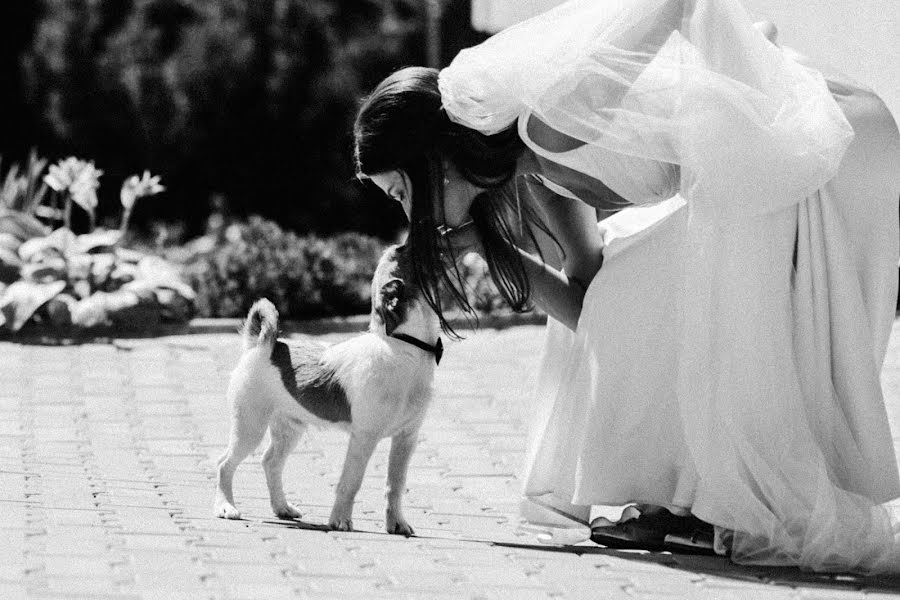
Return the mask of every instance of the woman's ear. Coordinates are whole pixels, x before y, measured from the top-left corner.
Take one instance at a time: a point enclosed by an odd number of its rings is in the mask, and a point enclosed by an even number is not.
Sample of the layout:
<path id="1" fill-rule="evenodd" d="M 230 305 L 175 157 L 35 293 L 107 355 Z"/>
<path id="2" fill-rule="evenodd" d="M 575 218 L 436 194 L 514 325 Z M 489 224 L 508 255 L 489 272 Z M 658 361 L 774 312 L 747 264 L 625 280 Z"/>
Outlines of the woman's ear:
<path id="1" fill-rule="evenodd" d="M 405 284 L 399 279 L 392 279 L 382 286 L 379 291 L 375 309 L 385 326 L 385 333 L 390 336 L 396 328 L 405 320 L 406 306 L 404 299 Z"/>
<path id="2" fill-rule="evenodd" d="M 413 192 L 413 188 L 411 179 L 405 170 L 400 169 L 396 170 L 397 176 L 396 184 L 399 189 L 400 198 L 400 202 L 406 215 L 408 220 L 411 222 L 412 218 L 411 214 L 412 208 Z"/>

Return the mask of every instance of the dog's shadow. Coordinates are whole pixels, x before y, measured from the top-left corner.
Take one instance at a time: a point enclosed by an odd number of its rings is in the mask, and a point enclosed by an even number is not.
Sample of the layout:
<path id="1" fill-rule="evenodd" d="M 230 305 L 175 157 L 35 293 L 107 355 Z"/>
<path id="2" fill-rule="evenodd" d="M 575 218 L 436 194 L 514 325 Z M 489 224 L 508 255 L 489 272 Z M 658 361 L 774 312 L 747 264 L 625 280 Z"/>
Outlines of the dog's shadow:
<path id="1" fill-rule="evenodd" d="M 326 524 L 309 522 L 301 519 L 262 519 L 262 523 L 267 525 L 285 527 L 283 528 L 301 530 L 327 532 L 333 532 L 332 528 Z"/>

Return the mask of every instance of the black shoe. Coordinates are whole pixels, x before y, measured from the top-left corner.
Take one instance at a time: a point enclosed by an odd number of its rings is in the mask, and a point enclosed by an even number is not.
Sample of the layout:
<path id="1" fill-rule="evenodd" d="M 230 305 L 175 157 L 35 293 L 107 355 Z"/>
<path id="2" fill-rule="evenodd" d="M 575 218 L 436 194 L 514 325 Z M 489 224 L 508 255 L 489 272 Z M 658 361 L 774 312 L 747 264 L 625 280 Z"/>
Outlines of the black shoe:
<path id="1" fill-rule="evenodd" d="M 591 540 L 598 544 L 614 549 L 636 549 L 659 552 L 668 551 L 675 553 L 711 555 L 716 554 L 713 547 L 714 533 L 713 526 L 691 515 L 680 517 L 664 509 L 650 513 L 643 513 L 639 517 L 611 525 L 592 529 Z"/>

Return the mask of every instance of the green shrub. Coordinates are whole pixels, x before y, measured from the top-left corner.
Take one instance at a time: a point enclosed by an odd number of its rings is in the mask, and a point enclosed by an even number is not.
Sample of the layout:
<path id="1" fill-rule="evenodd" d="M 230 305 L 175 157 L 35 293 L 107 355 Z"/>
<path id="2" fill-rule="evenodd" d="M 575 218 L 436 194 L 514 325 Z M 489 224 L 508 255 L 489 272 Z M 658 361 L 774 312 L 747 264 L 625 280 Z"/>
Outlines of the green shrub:
<path id="1" fill-rule="evenodd" d="M 385 244 L 376 238 L 354 233 L 346 233 L 330 238 L 297 235 L 283 230 L 273 222 L 257 217 L 251 217 L 248 222 L 232 224 L 222 231 L 192 243 L 193 250 L 181 258 L 183 276 L 197 293 L 197 307 L 200 315 L 210 317 L 240 317 L 245 315 L 254 301 L 261 297 L 267 297 L 275 304 L 283 318 L 300 319 L 332 315 L 368 313 L 370 298 L 370 281 Z"/>
<path id="2" fill-rule="evenodd" d="M 165 256 L 182 265 L 182 278 L 196 291 L 196 305 L 199 315 L 207 317 L 243 317 L 256 299 L 267 297 L 275 304 L 283 318 L 296 320 L 336 315 L 365 314 L 370 310 L 372 276 L 386 244 L 377 238 L 355 233 L 344 233 L 333 237 L 301 236 L 283 230 L 274 222 L 255 216 L 246 222 L 230 224 L 181 248 L 168 250 Z M 470 255 L 459 264 L 472 305 L 480 314 L 490 314 L 505 310 L 506 306 L 489 277 L 484 261 L 476 255 Z M 445 298 L 444 305 L 452 312 L 452 304 Z"/>

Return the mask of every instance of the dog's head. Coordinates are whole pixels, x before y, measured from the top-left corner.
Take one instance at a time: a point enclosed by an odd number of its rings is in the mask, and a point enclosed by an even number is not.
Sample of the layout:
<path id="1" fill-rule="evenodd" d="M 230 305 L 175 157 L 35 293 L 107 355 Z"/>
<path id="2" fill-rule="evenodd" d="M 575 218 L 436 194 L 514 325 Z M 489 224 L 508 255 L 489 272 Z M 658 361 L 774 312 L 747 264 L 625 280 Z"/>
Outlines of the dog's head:
<path id="1" fill-rule="evenodd" d="M 410 252 L 405 246 L 390 246 L 383 254 L 376 269 L 372 283 L 372 312 L 369 330 L 380 331 L 382 327 L 386 335 L 392 335 L 397 328 L 409 329 L 413 335 L 421 335 L 430 338 L 436 337 L 436 320 L 434 313 L 423 299 L 419 288 L 415 283 L 412 273 Z"/>

